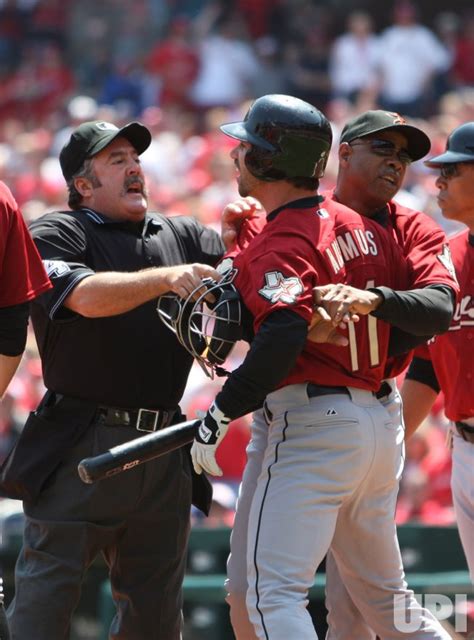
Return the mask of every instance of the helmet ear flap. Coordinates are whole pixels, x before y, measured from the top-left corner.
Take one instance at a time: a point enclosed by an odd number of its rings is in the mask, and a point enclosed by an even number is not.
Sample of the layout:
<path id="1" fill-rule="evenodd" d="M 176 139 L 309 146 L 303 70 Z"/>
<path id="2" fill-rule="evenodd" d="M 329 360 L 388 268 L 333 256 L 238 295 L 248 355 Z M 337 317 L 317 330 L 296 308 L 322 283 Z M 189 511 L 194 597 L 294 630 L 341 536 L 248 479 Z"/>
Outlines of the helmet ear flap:
<path id="1" fill-rule="evenodd" d="M 257 178 L 264 181 L 272 181 L 284 179 L 285 175 L 283 172 L 278 170 L 273 167 L 274 152 L 252 145 L 252 146 L 245 156 L 245 163 L 247 168 L 252 175 Z"/>

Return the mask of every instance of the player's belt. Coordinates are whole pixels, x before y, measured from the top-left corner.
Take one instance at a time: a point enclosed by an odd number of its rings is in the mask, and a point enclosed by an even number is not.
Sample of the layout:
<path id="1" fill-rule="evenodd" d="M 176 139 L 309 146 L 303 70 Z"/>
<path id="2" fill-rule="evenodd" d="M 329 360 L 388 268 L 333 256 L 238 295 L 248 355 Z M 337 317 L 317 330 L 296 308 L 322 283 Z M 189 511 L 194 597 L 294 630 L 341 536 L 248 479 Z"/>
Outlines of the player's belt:
<path id="1" fill-rule="evenodd" d="M 390 384 L 386 381 L 383 381 L 380 387 L 375 393 L 376 398 L 379 399 L 386 397 L 392 392 L 392 388 Z"/>
<path id="2" fill-rule="evenodd" d="M 456 429 L 461 437 L 466 441 L 474 444 L 474 427 L 467 424 L 461 421 L 457 421 L 459 422 L 455 422 Z"/>
<path id="3" fill-rule="evenodd" d="M 328 386 L 318 385 L 314 383 L 307 383 L 307 394 L 309 398 L 335 394 L 344 394 L 350 396 L 349 390 L 344 386 Z M 273 415 L 265 401 L 263 405 L 263 413 L 266 422 L 269 426 L 273 419 Z"/>
<path id="4" fill-rule="evenodd" d="M 312 383 L 307 383 L 307 392 L 308 398 L 318 397 L 320 396 L 336 394 L 341 394 L 350 395 L 350 394 L 346 386 L 329 386 L 319 385 Z"/>
<path id="5" fill-rule="evenodd" d="M 154 410 L 139 408 L 141 409 L 128 409 L 99 406 L 96 418 L 99 423 L 109 426 L 125 426 L 132 427 L 143 432 L 153 432 L 169 426 L 175 412 L 174 410 Z"/>

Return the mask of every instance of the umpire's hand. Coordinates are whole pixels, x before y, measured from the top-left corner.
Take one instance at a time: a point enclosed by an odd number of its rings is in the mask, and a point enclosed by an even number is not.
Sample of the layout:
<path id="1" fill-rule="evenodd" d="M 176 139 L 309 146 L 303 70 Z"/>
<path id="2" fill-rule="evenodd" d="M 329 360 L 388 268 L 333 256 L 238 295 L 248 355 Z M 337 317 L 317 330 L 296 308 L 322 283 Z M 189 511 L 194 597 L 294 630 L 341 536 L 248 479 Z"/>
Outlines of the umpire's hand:
<path id="1" fill-rule="evenodd" d="M 217 464 L 215 457 L 215 453 L 220 443 L 225 436 L 230 422 L 230 419 L 225 416 L 215 403 L 213 403 L 199 426 L 198 431 L 191 449 L 192 462 L 194 469 L 197 474 L 201 474 L 203 470 L 211 475 L 218 476 L 222 476 L 222 471 Z"/>

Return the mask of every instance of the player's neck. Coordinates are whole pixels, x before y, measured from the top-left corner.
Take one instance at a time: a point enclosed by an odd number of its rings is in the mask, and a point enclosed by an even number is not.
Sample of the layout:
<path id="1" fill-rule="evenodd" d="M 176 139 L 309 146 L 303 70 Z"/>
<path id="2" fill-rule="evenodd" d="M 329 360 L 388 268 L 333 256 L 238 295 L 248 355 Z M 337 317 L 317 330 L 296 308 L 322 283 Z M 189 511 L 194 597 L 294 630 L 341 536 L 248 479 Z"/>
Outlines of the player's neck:
<path id="1" fill-rule="evenodd" d="M 280 182 L 268 183 L 268 187 L 259 194 L 258 198 L 266 211 L 270 212 L 282 207 L 287 204 L 296 200 L 318 196 L 318 190 L 312 190 L 297 188 L 285 181 Z"/>

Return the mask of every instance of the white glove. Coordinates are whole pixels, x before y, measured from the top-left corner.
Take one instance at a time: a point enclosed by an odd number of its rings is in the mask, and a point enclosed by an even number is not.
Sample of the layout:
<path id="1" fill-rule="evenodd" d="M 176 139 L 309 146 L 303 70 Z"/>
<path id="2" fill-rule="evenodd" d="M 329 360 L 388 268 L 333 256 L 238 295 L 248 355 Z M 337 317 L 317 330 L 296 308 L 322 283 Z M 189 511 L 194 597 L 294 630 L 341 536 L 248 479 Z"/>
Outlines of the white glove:
<path id="1" fill-rule="evenodd" d="M 199 425 L 198 431 L 191 449 L 191 456 L 194 469 L 197 474 L 201 474 L 203 470 L 212 475 L 217 476 L 222 476 L 222 471 L 217 464 L 215 457 L 215 453 L 220 443 L 225 436 L 230 422 L 229 418 L 225 416 L 214 402 Z"/>

